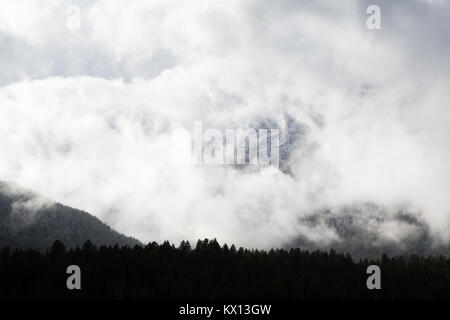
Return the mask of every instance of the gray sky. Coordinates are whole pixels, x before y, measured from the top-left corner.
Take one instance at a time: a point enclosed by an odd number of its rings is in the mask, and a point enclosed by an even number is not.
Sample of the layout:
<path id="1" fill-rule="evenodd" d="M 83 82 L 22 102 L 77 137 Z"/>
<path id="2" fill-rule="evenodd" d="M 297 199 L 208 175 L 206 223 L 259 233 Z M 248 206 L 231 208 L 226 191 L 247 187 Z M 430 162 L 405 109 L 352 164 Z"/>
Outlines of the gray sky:
<path id="1" fill-rule="evenodd" d="M 0 180 L 14 181 L 65 204 L 89 211 L 120 231 L 146 241 L 194 239 L 214 236 L 223 241 L 264 248 L 281 245 L 301 234 L 315 241 L 336 240 L 336 234 L 324 227 L 309 228 L 296 224 L 299 218 L 321 208 L 372 202 L 384 207 L 394 214 L 398 208 L 408 208 L 427 222 L 435 235 L 446 241 L 450 240 L 450 145 L 447 140 L 450 135 L 450 1 L 439 0 L 357 1 L 263 1 L 259 0 L 193 1 L 130 1 L 0 0 Z M 174 133 L 188 136 L 196 119 L 217 128 L 246 128 L 269 122 L 286 132 L 289 125 L 303 128 L 286 161 L 290 170 L 267 176 L 231 168 L 178 165 L 171 162 Z M 410 230 L 395 224 L 374 226 L 380 234 L 400 241 Z M 366 9 L 371 3 L 381 6 L 381 30 L 368 30 Z"/>

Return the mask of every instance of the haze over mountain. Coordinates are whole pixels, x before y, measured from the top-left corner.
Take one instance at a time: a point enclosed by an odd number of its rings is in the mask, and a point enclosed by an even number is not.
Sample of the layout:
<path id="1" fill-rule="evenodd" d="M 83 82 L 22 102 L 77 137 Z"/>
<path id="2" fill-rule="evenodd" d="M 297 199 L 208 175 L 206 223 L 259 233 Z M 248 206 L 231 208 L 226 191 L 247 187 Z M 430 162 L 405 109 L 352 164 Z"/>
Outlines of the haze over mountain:
<path id="1" fill-rule="evenodd" d="M 68 247 L 82 246 L 85 242 L 89 240 L 96 245 L 106 245 L 133 246 L 141 243 L 137 240 L 123 235 L 115 231 L 95 217 L 85 212 L 77 210 L 49 200 L 33 192 L 20 188 L 15 184 L 0 182 L 0 247 L 23 248 L 30 248 L 42 250 L 48 250 L 55 240 L 60 240 Z"/>
<path id="2" fill-rule="evenodd" d="M 385 254 L 389 256 L 406 256 L 413 255 L 436 256 L 441 255 L 450 256 L 450 246 L 433 235 L 429 225 L 415 213 L 403 208 L 398 208 L 394 211 L 369 203 L 363 203 L 336 209 L 324 209 L 306 216 L 298 221 L 298 226 L 303 229 L 316 229 L 318 233 L 315 239 L 308 238 L 301 235 L 285 245 L 286 248 L 297 247 L 310 250 L 327 250 L 332 248 L 338 252 L 350 253 L 353 258 L 372 258 L 379 257 Z M 323 238 L 329 239 L 324 243 Z"/>
<path id="3" fill-rule="evenodd" d="M 342 207 L 339 211 L 326 209 L 312 213 L 298 221 L 299 234 L 294 240 L 284 244 L 284 248 L 298 248 L 312 250 L 326 250 L 333 249 L 339 252 L 349 253 L 355 258 L 379 257 L 383 254 L 393 255 L 408 255 L 412 254 L 429 255 L 450 254 L 450 247 L 432 237 L 429 226 L 423 221 L 419 220 L 416 215 L 400 208 L 393 212 L 375 205 L 366 203 L 349 207 Z M 85 241 L 89 240 L 98 246 L 105 245 L 133 246 L 142 243 L 133 238 L 127 237 L 115 231 L 95 217 L 85 212 L 71 208 L 49 200 L 38 194 L 20 187 L 13 183 L 0 182 L 0 247 L 34 248 L 45 251 L 52 245 L 55 240 L 59 240 L 69 247 L 82 246 Z M 313 230 L 317 231 L 317 237 L 312 239 L 302 236 L 302 230 Z"/>
<path id="4" fill-rule="evenodd" d="M 450 242 L 450 89 L 450 0 L 380 0 L 381 30 L 367 28 L 369 0 L 199 1 L 23 0 L 0 0 L 0 180 L 14 181 L 60 203 L 88 211 L 118 231 L 145 242 L 169 240 L 174 243 L 207 238 L 250 248 L 270 249 L 300 242 L 306 246 L 326 248 L 334 245 L 346 249 L 372 242 L 374 248 L 398 248 L 398 252 L 418 252 L 422 241 L 429 252 Z M 246 167 L 179 165 L 177 147 L 189 149 L 195 121 L 202 121 L 204 129 L 278 128 L 281 136 L 280 169 L 268 176 Z"/>

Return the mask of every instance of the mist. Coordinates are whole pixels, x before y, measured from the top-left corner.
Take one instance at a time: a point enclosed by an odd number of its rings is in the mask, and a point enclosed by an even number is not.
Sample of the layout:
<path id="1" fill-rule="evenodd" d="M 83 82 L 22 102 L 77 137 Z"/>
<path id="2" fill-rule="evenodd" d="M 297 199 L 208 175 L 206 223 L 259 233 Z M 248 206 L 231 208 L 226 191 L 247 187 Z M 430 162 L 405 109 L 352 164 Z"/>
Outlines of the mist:
<path id="1" fill-rule="evenodd" d="M 344 240 L 328 223 L 305 223 L 311 215 L 328 210 L 336 217 L 352 214 L 381 243 L 388 241 L 401 244 L 408 241 L 417 228 L 394 217 L 403 211 L 427 227 L 434 241 L 447 244 L 450 240 L 450 166 L 450 126 L 450 59 L 450 1 L 376 1 L 381 8 L 382 30 L 369 30 L 366 26 L 368 1 L 195 1 L 48 1 L 0 1 L 0 180 L 13 181 L 61 203 L 90 212 L 117 230 L 145 242 L 193 240 L 204 237 L 254 248 L 281 247 L 300 238 L 321 248 Z M 202 166 L 176 161 L 184 155 L 173 152 L 191 138 L 195 121 L 202 121 L 205 128 L 278 128 L 281 136 L 281 167 L 270 175 L 233 166 Z M 367 203 L 383 209 L 367 209 Z"/>

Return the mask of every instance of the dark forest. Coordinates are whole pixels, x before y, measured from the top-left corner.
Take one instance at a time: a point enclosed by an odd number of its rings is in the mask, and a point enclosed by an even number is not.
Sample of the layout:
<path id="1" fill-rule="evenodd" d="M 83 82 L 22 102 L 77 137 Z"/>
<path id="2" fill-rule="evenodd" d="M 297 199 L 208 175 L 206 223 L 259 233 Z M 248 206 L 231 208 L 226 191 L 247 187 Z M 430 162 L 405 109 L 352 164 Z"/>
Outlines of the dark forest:
<path id="1" fill-rule="evenodd" d="M 450 289 L 450 260 L 442 256 L 436 257 L 411 256 L 390 258 L 384 255 L 379 259 L 353 261 L 350 255 L 337 253 L 333 250 L 326 252 L 315 251 L 311 252 L 298 249 L 261 251 L 219 245 L 217 240 L 201 240 L 193 247 L 186 241 L 176 247 L 168 242 L 162 244 L 150 243 L 145 246 L 105 246 L 97 247 L 89 241 L 81 247 L 66 249 L 62 242 L 56 240 L 47 253 L 31 250 L 2 248 L 0 256 L 0 299 L 155 299 L 159 300 L 172 299 L 360 299 L 427 299 L 446 298 Z M 366 283 L 368 276 L 365 269 L 372 264 L 380 266 L 382 274 L 382 290 L 368 290 Z M 77 265 L 81 268 L 82 290 L 68 290 L 66 284 L 68 276 L 66 270 L 69 265 Z"/>

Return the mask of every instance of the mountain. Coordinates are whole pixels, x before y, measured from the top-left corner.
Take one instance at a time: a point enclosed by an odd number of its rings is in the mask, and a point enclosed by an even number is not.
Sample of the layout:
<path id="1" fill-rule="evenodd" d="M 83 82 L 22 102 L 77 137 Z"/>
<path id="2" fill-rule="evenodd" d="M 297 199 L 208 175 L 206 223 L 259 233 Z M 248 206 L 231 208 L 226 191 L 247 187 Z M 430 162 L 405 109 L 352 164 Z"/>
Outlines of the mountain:
<path id="1" fill-rule="evenodd" d="M 132 246 L 141 244 L 138 240 L 122 235 L 92 215 L 46 199 L 38 194 L 19 187 L 12 183 L 0 182 L 0 247 L 25 248 L 31 248 L 44 251 L 50 248 L 54 240 L 60 240 L 68 247 L 82 246 L 88 239 L 97 246 L 106 245 Z"/>
<path id="2" fill-rule="evenodd" d="M 299 232 L 298 236 L 283 245 L 284 248 L 298 248 L 310 250 L 326 250 L 333 249 L 338 252 L 349 253 L 355 258 L 375 258 L 385 254 L 390 256 L 415 254 L 427 256 L 432 255 L 442 255 L 450 257 L 450 246 L 433 236 L 428 225 L 414 214 L 405 210 L 391 211 L 374 204 L 367 203 L 332 209 L 325 209 L 303 216 L 298 220 Z M 0 247 L 32 248 L 44 251 L 50 248 L 54 240 L 60 240 L 68 247 L 82 246 L 88 239 L 97 246 L 104 245 L 134 246 L 142 244 L 137 240 L 123 235 L 112 229 L 97 218 L 89 214 L 46 199 L 38 194 L 21 188 L 14 184 L 0 181 Z M 323 239 L 312 241 L 306 234 L 312 230 L 318 230 L 323 233 Z"/>
<path id="3" fill-rule="evenodd" d="M 414 214 L 405 210 L 397 210 L 391 211 L 372 203 L 362 203 L 333 210 L 325 209 L 303 217 L 299 220 L 298 224 L 310 230 L 325 230 L 334 235 L 334 239 L 325 243 L 309 241 L 307 237 L 301 235 L 285 245 L 288 248 L 297 247 L 310 250 L 324 250 L 333 249 L 339 252 L 349 252 L 353 258 L 375 258 L 386 254 L 390 256 L 398 256 L 414 255 L 433 256 L 442 255 L 450 257 L 450 246 L 433 235 L 427 223 Z"/>

